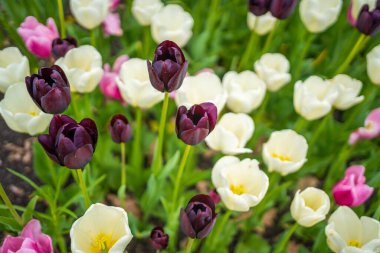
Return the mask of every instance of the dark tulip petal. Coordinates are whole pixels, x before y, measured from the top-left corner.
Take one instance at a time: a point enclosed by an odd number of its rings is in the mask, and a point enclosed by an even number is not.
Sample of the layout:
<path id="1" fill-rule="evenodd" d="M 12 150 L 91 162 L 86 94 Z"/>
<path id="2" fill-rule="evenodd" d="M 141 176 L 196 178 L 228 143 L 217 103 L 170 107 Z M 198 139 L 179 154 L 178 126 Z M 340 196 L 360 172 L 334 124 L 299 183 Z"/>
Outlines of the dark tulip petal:
<path id="1" fill-rule="evenodd" d="M 94 149 L 94 151 L 97 143 L 98 136 L 98 132 L 97 127 L 95 123 L 92 119 L 86 118 L 85 118 L 78 124 L 84 127 L 90 135 L 93 141 L 93 145 Z"/>
<path id="2" fill-rule="evenodd" d="M 217 111 L 217 107 L 212 103 L 210 103 L 206 102 L 199 105 L 206 111 L 209 120 L 210 126 L 210 132 L 214 129 L 215 125 L 216 125 L 218 112 Z"/>
<path id="3" fill-rule="evenodd" d="M 198 239 L 202 239 L 209 235 L 213 228 L 215 224 L 216 220 L 217 216 L 218 217 L 217 213 L 210 223 L 207 224 L 202 230 L 198 232 L 196 236 Z"/>
<path id="4" fill-rule="evenodd" d="M 169 237 L 169 235 L 165 234 L 164 230 L 160 227 L 155 227 L 151 232 L 150 236 L 150 240 L 152 245 L 154 249 L 159 250 L 166 249 L 168 245 Z"/>
<path id="5" fill-rule="evenodd" d="M 65 156 L 64 159 L 64 165 L 69 168 L 72 169 L 77 169 L 84 168 L 86 164 L 87 164 L 91 161 L 93 154 L 94 149 L 93 149 L 92 145 L 88 144 L 84 146 Z"/>
<path id="6" fill-rule="evenodd" d="M 187 108 L 184 106 L 180 106 L 177 111 L 176 118 L 176 131 L 177 135 L 179 134 L 181 125 L 180 122 L 182 118 L 182 115 L 185 115 L 187 112 Z"/>
<path id="7" fill-rule="evenodd" d="M 180 139 L 189 145 L 196 145 L 203 141 L 207 136 L 209 132 L 209 130 L 207 129 L 203 129 L 193 128 L 195 129 L 187 130 L 185 131 L 180 134 Z"/>
<path id="8" fill-rule="evenodd" d="M 202 128 L 209 129 L 209 120 L 207 116 L 207 113 L 206 116 L 202 117 L 198 122 L 196 126 L 198 128 Z"/>
<path id="9" fill-rule="evenodd" d="M 49 135 L 54 138 L 55 138 L 57 134 L 59 129 L 64 125 L 69 124 L 77 124 L 75 120 L 66 115 L 54 115 L 49 127 Z"/>
<path id="10" fill-rule="evenodd" d="M 179 131 L 181 132 L 195 128 L 195 126 L 192 120 L 187 117 L 186 115 L 182 115 L 181 119 L 180 120 L 180 126 Z"/>
<path id="11" fill-rule="evenodd" d="M 57 65 L 54 65 L 50 68 L 58 72 L 63 80 L 66 84 L 66 86 L 70 87 L 68 80 L 65 73 L 64 72 L 61 67 Z"/>
<path id="12" fill-rule="evenodd" d="M 92 139 L 91 137 L 84 127 L 78 126 L 75 131 L 74 138 L 74 140 L 73 141 L 76 148 L 79 148 L 83 146 L 88 144 L 92 145 Z"/>
<path id="13" fill-rule="evenodd" d="M 163 92 L 165 91 L 165 87 L 163 81 L 161 81 L 158 75 L 154 69 L 153 69 L 152 65 L 149 60 L 147 60 L 147 64 L 150 81 L 153 87 L 159 91 Z"/>
<path id="14" fill-rule="evenodd" d="M 299 0 L 272 0 L 270 6 L 270 11 L 273 16 L 279 19 L 285 19 L 289 17 L 292 13 L 293 12 L 298 1 Z"/>
<path id="15" fill-rule="evenodd" d="M 212 198 L 208 195 L 203 194 L 199 194 L 195 196 L 189 201 L 189 203 L 194 202 L 199 202 L 203 203 L 209 207 L 213 210 L 213 214 L 215 211 L 215 204 Z"/>
<path id="16" fill-rule="evenodd" d="M 42 108 L 44 112 L 52 114 L 59 114 L 64 112 L 67 108 L 70 102 L 71 97 L 68 98 L 65 93 L 62 92 L 63 90 L 59 88 L 52 88 L 45 96 L 41 97 L 41 108 Z"/>
<path id="17" fill-rule="evenodd" d="M 168 83 L 168 92 L 171 92 L 179 89 L 182 85 L 183 81 L 186 76 L 188 67 L 188 63 L 186 60 L 185 62 L 180 68 L 171 78 Z"/>
<path id="18" fill-rule="evenodd" d="M 51 139 L 49 135 L 39 135 L 38 138 L 38 140 L 41 145 L 49 157 L 55 162 L 61 165 L 63 165 L 64 164 L 60 162 L 55 152 L 54 143 Z"/>
<path id="19" fill-rule="evenodd" d="M 68 37 L 64 39 L 60 38 L 57 38 L 53 40 L 52 45 L 52 53 L 55 59 L 65 56 L 66 53 L 73 48 L 74 48 L 78 45 L 77 44 L 76 40 L 72 37 L 68 36 Z"/>
<path id="20" fill-rule="evenodd" d="M 268 12 L 271 0 L 248 0 L 248 7 L 250 12 L 257 16 L 261 16 L 267 13 Z"/>
<path id="21" fill-rule="evenodd" d="M 195 238 L 196 237 L 196 233 L 193 228 L 189 219 L 184 209 L 181 208 L 180 213 L 180 224 L 182 232 L 187 236 L 191 238 Z"/>
<path id="22" fill-rule="evenodd" d="M 61 134 L 62 135 L 58 136 L 56 141 L 57 141 L 56 147 L 57 157 L 58 157 L 60 161 L 64 161 L 65 156 L 66 156 L 71 153 L 75 152 L 76 148 L 77 149 L 72 141 L 68 138 Z"/>

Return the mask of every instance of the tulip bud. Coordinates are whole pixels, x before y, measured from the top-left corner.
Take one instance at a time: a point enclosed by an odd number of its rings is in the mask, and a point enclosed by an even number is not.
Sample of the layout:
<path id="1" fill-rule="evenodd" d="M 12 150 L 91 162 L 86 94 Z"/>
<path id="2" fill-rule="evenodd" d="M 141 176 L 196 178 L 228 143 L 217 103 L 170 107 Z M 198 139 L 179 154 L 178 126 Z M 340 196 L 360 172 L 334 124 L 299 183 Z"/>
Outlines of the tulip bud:
<path id="1" fill-rule="evenodd" d="M 50 123 L 49 134 L 40 135 L 38 139 L 40 143 L 45 150 L 48 156 L 54 161 L 62 166 L 65 166 L 71 169 L 76 169 L 83 168 L 92 158 L 97 143 L 98 133 L 96 125 L 94 121 L 87 118 L 82 120 L 79 124 L 73 119 L 65 115 L 55 115 Z"/>
<path id="2" fill-rule="evenodd" d="M 275 17 L 279 19 L 285 19 L 289 17 L 292 13 L 298 1 L 296 0 L 272 0 L 270 6 L 270 11 L 274 17 Z"/>
<path id="3" fill-rule="evenodd" d="M 71 49 L 77 47 L 77 42 L 74 37 L 69 36 L 64 39 L 60 38 L 58 38 L 54 39 L 52 43 L 52 53 L 55 59 L 65 56 L 66 53 Z"/>
<path id="4" fill-rule="evenodd" d="M 150 236 L 150 240 L 152 245 L 155 250 L 162 250 L 167 248 L 169 239 L 169 235 L 165 233 L 162 227 L 155 227 L 151 232 Z"/>
<path id="5" fill-rule="evenodd" d="M 261 16 L 268 12 L 269 8 L 270 8 L 271 0 L 249 0 L 248 3 L 248 7 L 250 12 L 257 16 Z"/>
<path id="6" fill-rule="evenodd" d="M 184 142 L 189 145 L 196 145 L 203 141 L 209 134 L 214 128 L 216 123 L 217 117 L 217 109 L 215 105 L 211 103 L 204 103 L 197 105 L 193 105 L 189 110 L 184 106 L 180 106 L 177 112 L 176 121 L 176 132 L 178 137 Z"/>
<path id="7" fill-rule="evenodd" d="M 152 84 L 154 88 L 162 92 L 171 92 L 176 90 L 180 88 L 184 79 L 185 78 L 188 66 L 188 62 L 186 61 L 181 49 L 177 44 L 172 41 L 166 40 L 159 45 L 156 49 L 153 62 L 151 63 L 148 59 L 147 64 L 149 73 L 149 77 Z"/>
<path id="8" fill-rule="evenodd" d="M 358 19 L 356 25 L 357 29 L 362 33 L 366 35 L 370 35 L 374 36 L 376 34 L 380 31 L 380 3 L 379 0 L 377 6 L 374 10 L 370 11 L 369 9 L 369 5 L 367 4 L 363 6 L 359 14 Z"/>
<path id="9" fill-rule="evenodd" d="M 132 135 L 132 130 L 127 118 L 120 114 L 113 116 L 110 123 L 109 130 L 110 131 L 112 140 L 116 143 L 128 142 L 131 139 Z"/>
<path id="10" fill-rule="evenodd" d="M 180 218 L 181 228 L 184 234 L 191 238 L 196 238 L 201 239 L 207 236 L 211 231 L 215 223 L 217 216 L 215 212 L 215 204 L 211 197 L 207 195 L 200 194 L 193 197 L 189 202 L 186 209 L 181 209 Z"/>
<path id="11" fill-rule="evenodd" d="M 57 65 L 53 65 L 52 67 L 48 68 L 39 68 L 38 74 L 34 74 L 25 78 L 26 87 L 31 97 L 38 107 L 43 111 L 47 113 L 54 114 L 59 114 L 65 111 L 70 103 L 71 99 L 70 90 L 70 86 L 67 78 L 63 70 Z"/>

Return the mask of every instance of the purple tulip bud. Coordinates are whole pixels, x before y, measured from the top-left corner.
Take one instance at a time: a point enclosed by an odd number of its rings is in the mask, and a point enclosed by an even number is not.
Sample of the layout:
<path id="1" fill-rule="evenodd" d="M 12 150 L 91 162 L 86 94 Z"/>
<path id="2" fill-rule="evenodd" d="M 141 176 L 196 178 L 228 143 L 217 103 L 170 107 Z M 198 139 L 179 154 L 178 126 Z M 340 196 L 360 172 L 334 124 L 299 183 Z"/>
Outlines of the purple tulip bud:
<path id="1" fill-rule="evenodd" d="M 182 84 L 187 72 L 188 64 L 186 60 L 180 47 L 175 43 L 171 41 L 167 40 L 158 45 L 155 52 L 154 59 L 152 63 L 148 60 L 147 63 L 150 80 L 154 88 L 162 92 L 171 92 L 179 89 Z"/>
<path id="2" fill-rule="evenodd" d="M 357 29 L 362 33 L 366 35 L 372 35 L 372 36 L 376 34 L 380 31 L 380 2 L 379 0 L 377 6 L 373 11 L 369 11 L 369 5 L 367 4 L 363 6 L 359 14 L 358 19 L 356 25 Z"/>
<path id="3" fill-rule="evenodd" d="M 66 53 L 71 49 L 77 47 L 77 42 L 74 37 L 69 36 L 64 39 L 60 38 L 58 38 L 54 39 L 52 43 L 52 53 L 55 59 L 65 56 Z"/>
<path id="4" fill-rule="evenodd" d="M 180 106 L 178 109 L 176 119 L 176 129 L 177 137 L 181 139 L 184 142 L 189 145 L 196 145 L 203 141 L 214 128 L 216 123 L 217 117 L 217 110 L 216 106 L 212 103 L 204 103 L 197 105 L 193 105 L 189 110 L 184 106 Z"/>
<path id="5" fill-rule="evenodd" d="M 189 202 L 186 209 L 181 209 L 180 218 L 181 228 L 184 234 L 191 238 L 196 238 L 201 239 L 207 236 L 211 231 L 215 223 L 217 216 L 215 212 L 215 204 L 210 196 L 202 194 L 193 197 Z"/>
<path id="6" fill-rule="evenodd" d="M 61 68 L 54 64 L 51 68 L 39 68 L 38 74 L 34 74 L 25 78 L 26 87 L 31 97 L 41 110 L 47 113 L 54 114 L 59 114 L 65 111 L 70 103 L 71 99 L 70 90 L 70 86 L 67 78 L 65 74 Z"/>
<path id="7" fill-rule="evenodd" d="M 162 250 L 167 248 L 169 239 L 169 235 L 165 233 L 162 227 L 155 227 L 151 232 L 150 236 L 150 240 L 152 245 L 155 250 Z"/>
<path id="8" fill-rule="evenodd" d="M 269 10 L 270 5 L 272 0 L 248 0 L 248 7 L 250 12 L 257 16 L 261 16 L 267 13 Z"/>
<path id="9" fill-rule="evenodd" d="M 109 127 L 109 132 L 110 130 L 112 140 L 116 143 L 128 142 L 131 139 L 132 135 L 132 130 L 127 118 L 122 115 L 119 114 L 112 117 Z"/>
<path id="10" fill-rule="evenodd" d="M 273 16 L 279 19 L 285 19 L 289 17 L 292 13 L 298 1 L 296 0 L 272 0 L 270 6 L 270 11 Z"/>
<path id="11" fill-rule="evenodd" d="M 49 128 L 49 134 L 39 135 L 38 140 L 50 158 L 62 166 L 65 166 L 71 169 L 76 169 L 83 168 L 92 158 L 97 143 L 98 133 L 96 125 L 94 121 L 87 118 L 82 120 L 79 124 L 73 119 L 66 115 L 54 115 Z"/>

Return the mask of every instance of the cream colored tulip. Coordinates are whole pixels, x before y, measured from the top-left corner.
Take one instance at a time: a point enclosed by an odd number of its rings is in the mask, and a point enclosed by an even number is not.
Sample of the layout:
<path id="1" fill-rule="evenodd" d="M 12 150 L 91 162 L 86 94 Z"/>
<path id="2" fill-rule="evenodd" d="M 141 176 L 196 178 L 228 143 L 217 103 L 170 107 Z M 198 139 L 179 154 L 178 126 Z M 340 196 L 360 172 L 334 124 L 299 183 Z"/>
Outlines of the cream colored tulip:
<path id="1" fill-rule="evenodd" d="M 151 20 L 154 15 L 160 11 L 163 6 L 163 3 L 159 0 L 134 0 L 132 6 L 132 13 L 133 15 L 141 25 L 146 26 L 150 25 L 151 24 Z"/>
<path id="2" fill-rule="evenodd" d="M 9 87 L 6 92 L 3 99 L 0 103 L 0 113 L 8 126 L 8 127 L 14 131 L 22 133 L 27 133 L 32 136 L 40 133 L 44 132 L 49 125 L 53 115 L 47 114 L 41 111 L 36 105 L 30 96 L 27 90 L 24 82 L 20 82 Z"/>
<path id="3" fill-rule="evenodd" d="M 269 183 L 267 175 L 259 168 L 259 164 L 257 160 L 244 159 L 240 161 L 239 158 L 232 156 L 226 156 L 219 159 L 212 170 L 212 181 L 223 202 L 228 209 L 241 212 L 248 211 L 250 208 L 259 204 L 264 197 L 268 189 Z"/>
<path id="4" fill-rule="evenodd" d="M 84 215 L 75 221 L 70 230 L 71 244 L 71 251 L 74 253 L 96 253 L 100 252 L 117 253 L 123 253 L 126 247 L 133 237 L 129 227 L 127 214 L 125 210 L 118 207 L 108 206 L 98 203 L 90 206 L 87 210 Z"/>
<path id="5" fill-rule="evenodd" d="M 279 173 L 284 176 L 297 171 L 302 167 L 307 160 L 306 156 L 307 156 L 308 145 L 306 140 L 303 136 L 298 134 L 292 130 L 288 129 L 286 130 L 277 131 L 272 133 L 268 141 L 263 145 L 263 149 L 262 153 L 263 159 L 268 168 L 269 172 L 275 171 Z"/>
<path id="6" fill-rule="evenodd" d="M 297 191 L 291 204 L 291 208 L 290 209 L 292 217 L 296 220 L 299 225 L 306 227 L 310 227 L 324 220 L 330 209 L 330 200 L 328 195 L 322 190 L 313 187 L 309 187 L 302 191 L 299 190 Z"/>
<path id="7" fill-rule="evenodd" d="M 348 207 L 344 206 L 341 206 L 332 214 L 328 221 L 328 224 L 325 229 L 325 233 L 327 238 L 327 244 L 332 251 L 336 253 L 376 253 L 380 252 L 380 222 L 370 217 L 363 216 L 359 219 L 355 212 Z"/>
<path id="8" fill-rule="evenodd" d="M 216 125 L 214 129 L 205 140 L 207 144 L 210 148 L 214 150 L 223 152 L 225 154 L 229 154 L 231 155 L 236 154 L 249 153 L 253 151 L 245 147 L 246 143 L 250 140 L 253 134 L 254 130 L 254 124 L 253 120 L 249 115 L 241 113 L 237 114 L 233 113 L 228 113 L 223 115 L 219 122 Z"/>
<path id="9" fill-rule="evenodd" d="M 70 9 L 77 22 L 82 26 L 87 29 L 92 29 L 100 25 L 105 19 L 108 13 L 109 1 L 105 0 L 70 0 Z"/>
<path id="10" fill-rule="evenodd" d="M 23 56 L 18 48 L 14 47 L 8 47 L 0 51 L 0 92 L 5 92 L 8 87 L 19 82 L 24 82 L 26 76 L 30 75 L 29 62 L 27 57 Z"/>
<path id="11" fill-rule="evenodd" d="M 272 16 L 269 12 L 261 16 L 256 16 L 252 13 L 248 11 L 247 20 L 247 24 L 250 30 L 255 32 L 259 35 L 264 35 L 270 32 L 274 27 L 277 20 L 276 18 Z"/>
<path id="12" fill-rule="evenodd" d="M 376 85 L 380 85 L 380 70 L 379 72 L 380 66 L 380 45 L 378 45 L 370 51 L 367 55 L 367 73 L 371 81 Z"/>
<path id="13" fill-rule="evenodd" d="M 315 120 L 321 118 L 329 113 L 332 107 L 333 103 L 337 97 L 338 91 L 332 87 L 331 83 L 328 81 L 316 76 L 311 76 L 303 82 L 299 81 L 295 84 L 294 95 L 294 105 L 296 112 L 308 120 Z"/>
<path id="14" fill-rule="evenodd" d="M 247 70 L 240 73 L 233 71 L 228 72 L 224 75 L 223 80 L 223 85 L 228 94 L 227 103 L 228 108 L 237 113 L 249 113 L 260 106 L 264 99 L 266 90 L 266 86 L 264 82 L 253 72 Z"/>
<path id="15" fill-rule="evenodd" d="M 364 100 L 364 96 L 359 96 L 362 86 L 362 82 L 358 80 L 354 79 L 347 75 L 341 74 L 336 76 L 331 80 L 330 80 L 333 87 L 337 89 L 338 95 L 333 104 L 335 108 L 340 110 L 344 110 L 348 109 Z"/>
<path id="16" fill-rule="evenodd" d="M 147 109 L 152 107 L 164 99 L 164 93 L 160 92 L 154 88 L 151 84 L 147 67 L 146 60 L 135 58 L 132 59 L 130 59 L 122 64 L 121 69 L 119 76 L 116 80 L 118 86 L 120 90 L 122 97 L 128 104 L 142 108 Z"/>
<path id="17" fill-rule="evenodd" d="M 153 39 L 156 43 L 160 43 L 165 40 L 171 40 L 178 44 L 181 47 L 185 46 L 192 36 L 192 30 L 194 22 L 193 18 L 188 12 L 184 11 L 182 7 L 178 5 L 174 4 L 169 4 L 163 8 L 157 13 L 152 17 L 151 24 L 151 31 Z"/>
<path id="18" fill-rule="evenodd" d="M 255 62 L 254 67 L 256 72 L 261 79 L 265 81 L 268 90 L 275 92 L 282 88 L 285 85 L 290 82 L 291 76 L 289 73 L 290 66 L 289 62 L 285 56 L 279 53 L 267 53 L 262 56 L 259 60 Z"/>
<path id="19" fill-rule="evenodd" d="M 219 114 L 223 109 L 227 99 L 227 92 L 223 87 L 220 78 L 215 74 L 211 72 L 202 72 L 197 75 L 193 76 L 186 76 L 180 89 L 176 91 L 175 99 L 177 106 L 185 105 L 188 109 L 191 105 L 207 102 L 211 102 L 216 105 Z"/>

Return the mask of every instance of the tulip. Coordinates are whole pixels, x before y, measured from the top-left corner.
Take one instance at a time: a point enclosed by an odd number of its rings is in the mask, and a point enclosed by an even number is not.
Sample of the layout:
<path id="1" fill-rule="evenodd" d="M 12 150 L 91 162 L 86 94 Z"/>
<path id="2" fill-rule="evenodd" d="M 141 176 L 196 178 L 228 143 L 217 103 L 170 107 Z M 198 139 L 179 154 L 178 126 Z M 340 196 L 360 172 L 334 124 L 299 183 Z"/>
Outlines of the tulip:
<path id="1" fill-rule="evenodd" d="M 232 156 L 225 156 L 217 161 L 212 170 L 212 181 L 223 202 L 229 210 L 243 212 L 248 211 L 250 207 L 258 205 L 264 197 L 268 189 L 269 183 L 267 175 L 259 168 L 259 164 L 257 160 L 245 159 L 240 161 L 239 158 Z"/>
<path id="2" fill-rule="evenodd" d="M 77 42 L 74 37 L 69 36 L 68 37 L 64 39 L 60 38 L 57 38 L 53 40 L 52 45 L 52 53 L 56 60 L 57 59 L 61 57 L 64 57 L 68 51 L 76 47 L 77 47 Z"/>
<path id="3" fill-rule="evenodd" d="M 355 28 L 357 20 L 362 7 L 366 4 L 370 5 L 369 6 L 369 9 L 372 10 L 376 8 L 376 1 L 378 0 L 351 0 L 350 3 L 349 9 L 347 15 L 349 21 Z"/>
<path id="4" fill-rule="evenodd" d="M 63 57 L 57 60 L 55 64 L 60 66 L 66 74 L 67 77 L 71 86 L 71 91 L 74 92 L 85 93 L 92 92 L 96 87 L 100 81 L 103 74 L 102 65 L 102 58 L 99 52 L 92 46 L 86 45 L 76 48 L 72 49 Z"/>
<path id="5" fill-rule="evenodd" d="M 39 68 L 38 74 L 34 74 L 25 78 L 26 87 L 31 97 L 38 107 L 43 111 L 47 113 L 54 114 L 58 114 L 62 113 L 66 110 L 70 103 L 71 99 L 70 90 L 70 86 L 67 79 L 65 74 L 61 68 L 54 64 L 51 68 Z"/>
<path id="6" fill-rule="evenodd" d="M 112 71 L 109 64 L 105 64 L 104 67 L 104 73 L 100 82 L 99 86 L 102 93 L 109 98 L 117 100 L 122 101 L 122 97 L 118 86 L 116 82 L 116 80 L 119 75 L 122 64 L 128 60 L 130 58 L 126 55 L 122 55 L 117 58 L 113 65 Z"/>
<path id="7" fill-rule="evenodd" d="M 191 37 L 194 21 L 192 17 L 189 13 L 184 11 L 180 5 L 172 4 L 168 4 L 152 17 L 151 22 L 151 31 L 153 39 L 156 43 L 160 43 L 165 40 L 170 40 L 175 42 L 180 47 L 185 46 Z"/>
<path id="8" fill-rule="evenodd" d="M 336 253 L 344 252 L 351 253 L 356 253 L 378 252 L 380 245 L 380 222 L 370 217 L 363 216 L 359 219 L 355 212 L 348 207 L 344 206 L 341 206 L 332 214 L 325 229 L 325 233 L 327 238 L 327 244 L 332 251 Z"/>
<path id="9" fill-rule="evenodd" d="M 117 36 L 121 36 L 123 35 L 123 31 L 121 27 L 120 20 L 120 15 L 117 13 L 110 13 L 105 19 L 103 22 L 103 32 L 106 37 L 112 35 Z"/>
<path id="10" fill-rule="evenodd" d="M 380 45 L 379 45 L 374 48 L 368 53 L 366 58 L 367 60 L 367 73 L 371 81 L 376 85 L 380 85 L 380 73 L 378 70 L 380 67 Z"/>
<path id="11" fill-rule="evenodd" d="M 269 12 L 261 16 L 256 16 L 250 12 L 248 12 L 247 19 L 247 24 L 250 30 L 255 32 L 260 35 L 264 35 L 268 33 L 273 29 L 277 19 L 272 16 Z"/>
<path id="12" fill-rule="evenodd" d="M 21 233 L 20 236 L 14 237 L 9 235 L 5 237 L 3 244 L 0 248 L 0 253 L 54 253 L 53 249 L 52 240 L 48 235 L 42 233 L 41 229 L 41 225 L 38 220 L 32 219 L 26 224 Z"/>
<path id="13" fill-rule="evenodd" d="M 147 61 L 147 65 L 149 73 L 149 77 L 152 84 L 154 88 L 162 92 L 171 92 L 176 90 L 180 88 L 184 79 L 186 75 L 188 66 L 188 62 L 186 61 L 181 49 L 173 42 L 168 40 L 161 43 L 156 49 L 153 62 Z"/>
<path id="14" fill-rule="evenodd" d="M 261 16 L 265 14 L 269 11 L 270 5 L 272 0 L 248 0 L 248 5 L 249 11 L 253 14 L 257 16 Z"/>
<path id="15" fill-rule="evenodd" d="M 211 231 L 215 223 L 217 216 L 218 216 L 215 212 L 215 204 L 210 196 L 201 194 L 200 194 L 193 197 L 188 203 L 185 209 L 181 208 L 180 215 L 180 223 L 182 231 L 187 237 L 201 239 L 207 236 Z"/>
<path id="16" fill-rule="evenodd" d="M 219 122 L 217 123 L 213 132 L 206 138 L 206 142 L 209 147 L 214 150 L 223 152 L 225 154 L 237 154 L 248 153 L 252 152 L 252 149 L 244 148 L 246 144 L 251 138 L 253 134 L 254 130 L 254 123 L 251 117 L 246 114 L 241 113 L 237 114 L 233 113 L 228 113 L 223 115 Z"/>
<path id="17" fill-rule="evenodd" d="M 159 0 L 134 0 L 132 6 L 132 13 L 133 15 L 140 24 L 140 25 L 147 26 L 151 24 L 152 17 L 162 9 L 163 5 L 163 3 Z"/>
<path id="18" fill-rule="evenodd" d="M 369 5 L 367 4 L 363 6 L 359 14 L 356 24 L 357 29 L 362 33 L 366 35 L 370 35 L 373 36 L 380 32 L 380 2 L 377 2 L 377 4 L 376 9 L 375 9 L 371 11 L 369 9 Z"/>
<path id="19" fill-rule="evenodd" d="M 116 114 L 118 115 L 113 116 L 110 123 L 109 130 L 110 131 L 112 140 L 116 143 L 128 142 L 131 139 L 132 135 L 132 130 L 127 118 L 120 114 Z"/>
<path id="20" fill-rule="evenodd" d="M 289 71 L 290 66 L 289 62 L 285 56 L 281 54 L 277 53 L 271 54 L 273 53 L 267 53 L 262 56 L 259 60 L 255 62 L 254 67 L 257 74 L 266 84 L 267 89 L 270 91 L 275 92 L 282 88 L 285 85 L 290 82 L 291 78 Z"/>
<path id="21" fill-rule="evenodd" d="M 134 58 L 127 61 L 122 64 L 120 72 L 119 77 L 116 78 L 116 82 L 120 90 L 122 97 L 125 101 L 133 106 L 137 106 L 141 108 L 150 108 L 164 99 L 164 94 L 160 92 L 153 88 L 150 82 L 149 78 L 149 74 L 147 68 L 146 61 L 142 59 Z"/>
<path id="22" fill-rule="evenodd" d="M 51 48 L 53 40 L 59 37 L 59 35 L 54 19 L 50 18 L 47 21 L 47 25 L 45 26 L 38 22 L 36 18 L 32 16 L 28 16 L 20 26 L 17 30 L 19 34 L 23 39 L 28 50 L 33 54 L 39 57 L 44 58 L 48 58 L 51 52 Z"/>
<path id="23" fill-rule="evenodd" d="M 0 113 L 8 126 L 8 127 L 14 131 L 22 133 L 27 133 L 32 136 L 42 132 L 44 132 L 53 116 L 54 115 L 47 114 L 40 110 L 34 102 L 28 93 L 25 83 L 20 82 L 13 85 L 8 88 L 4 96 L 4 98 L 0 103 Z"/>
<path id="24" fill-rule="evenodd" d="M 372 139 L 380 136 L 380 108 L 377 108 L 370 112 L 365 121 L 365 126 L 358 129 L 352 133 L 348 142 L 352 145 L 356 143 L 358 141 L 362 139 Z"/>
<path id="25" fill-rule="evenodd" d="M 94 121 L 87 118 L 82 120 L 79 124 L 73 119 L 65 115 L 55 115 L 51 121 L 48 134 L 39 135 L 38 140 L 49 157 L 54 161 L 62 166 L 65 166 L 71 169 L 75 169 L 84 168 L 85 165 L 90 162 L 94 153 L 98 137 L 98 133 L 96 125 Z"/>
<path id="26" fill-rule="evenodd" d="M 221 200 L 220 196 L 215 189 L 214 189 L 210 191 L 209 194 L 209 195 L 213 200 L 215 204 L 218 204 Z"/>
<path id="27" fill-rule="evenodd" d="M 285 19 L 289 17 L 292 13 L 295 8 L 296 4 L 297 4 L 298 0 L 272 0 L 270 4 L 270 11 L 273 16 L 279 19 Z"/>
<path id="28" fill-rule="evenodd" d="M 348 109 L 364 100 L 364 96 L 359 96 L 362 86 L 362 82 L 358 80 L 354 79 L 347 75 L 341 74 L 336 76 L 331 80 L 330 80 L 332 85 L 336 88 L 338 92 L 338 96 L 337 97 L 333 103 L 334 107 L 340 110 L 344 110 Z"/>
<path id="29" fill-rule="evenodd" d="M 155 227 L 151 232 L 150 237 L 150 241 L 152 245 L 155 250 L 162 250 L 167 248 L 169 240 L 169 235 L 165 233 L 162 227 Z"/>
<path id="30" fill-rule="evenodd" d="M 105 0 L 70 0 L 70 8 L 71 12 L 75 18 L 78 23 L 85 28 L 90 30 L 100 25 L 105 19 L 108 13 L 109 1 Z"/>
<path id="31" fill-rule="evenodd" d="M 112 12 L 116 11 L 118 6 L 119 6 L 121 0 L 109 0 L 109 11 Z"/>
<path id="32" fill-rule="evenodd" d="M 323 191 L 319 189 L 313 187 L 309 187 L 302 191 L 299 190 L 297 191 L 291 204 L 291 208 L 290 209 L 292 217 L 296 220 L 299 225 L 306 227 L 311 227 L 325 219 L 328 212 L 330 208 L 330 200 L 328 195 Z"/>
<path id="33" fill-rule="evenodd" d="M 90 206 L 82 217 L 76 220 L 73 224 L 70 231 L 71 245 L 71 250 L 73 253 L 96 252 L 123 253 L 126 247 L 131 240 L 133 236 L 129 227 L 127 214 L 125 210 L 118 207 L 108 206 L 98 203 Z"/>
<path id="34" fill-rule="evenodd" d="M 346 170 L 345 177 L 334 186 L 332 190 L 333 195 L 336 205 L 342 205 L 352 207 L 360 206 L 362 204 L 368 199 L 369 199 L 372 194 L 374 189 L 366 184 L 366 179 L 364 175 L 365 167 L 357 165 L 353 165 Z"/>
<path id="35" fill-rule="evenodd" d="M 23 82 L 26 76 L 30 74 L 29 63 L 27 57 L 23 56 L 18 48 L 14 47 L 8 47 L 0 51 L 0 57 L 1 61 L 0 70 L 0 92 L 6 92 L 7 88 L 12 85 L 16 83 Z"/>

